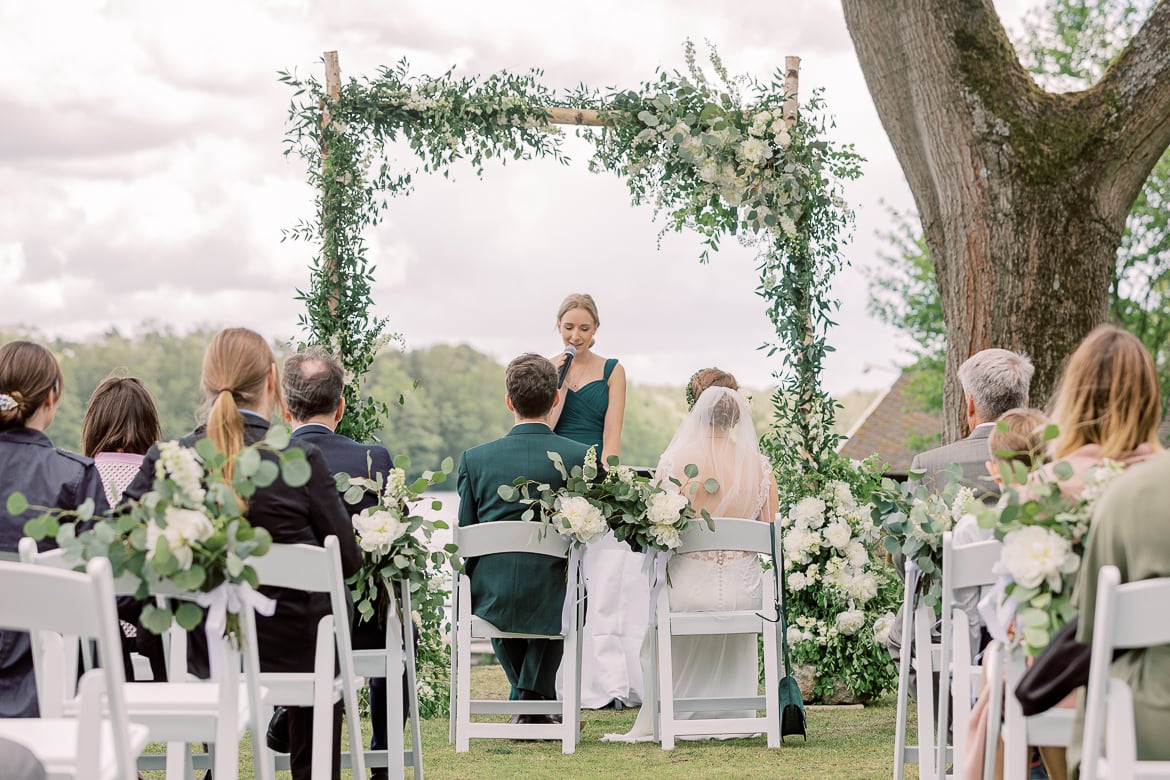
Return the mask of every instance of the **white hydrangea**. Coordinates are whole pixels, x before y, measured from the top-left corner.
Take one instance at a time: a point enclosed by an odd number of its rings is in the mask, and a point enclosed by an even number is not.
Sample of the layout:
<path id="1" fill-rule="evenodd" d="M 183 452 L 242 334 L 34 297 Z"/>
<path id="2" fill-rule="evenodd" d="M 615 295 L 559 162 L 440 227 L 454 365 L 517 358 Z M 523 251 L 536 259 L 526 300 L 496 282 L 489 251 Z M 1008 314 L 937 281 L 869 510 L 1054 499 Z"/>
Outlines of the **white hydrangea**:
<path id="1" fill-rule="evenodd" d="M 203 511 L 169 507 L 165 510 L 164 517 L 167 527 L 162 528 L 154 522 L 147 524 L 147 552 L 148 558 L 154 559 L 159 539 L 165 537 L 172 555 L 178 560 L 180 569 L 189 570 L 193 563 L 193 554 L 192 545 L 206 541 L 216 532 L 213 524 Z"/>
<path id="2" fill-rule="evenodd" d="M 1029 526 L 1009 533 L 1005 536 L 1001 562 L 1016 583 L 1025 588 L 1034 588 L 1046 581 L 1053 591 L 1060 592 L 1062 585 L 1062 575 L 1074 573 L 1079 565 L 1079 557 L 1072 550 L 1070 541 L 1061 535 L 1040 526 Z"/>
<path id="3" fill-rule="evenodd" d="M 395 506 L 400 503 L 407 497 L 408 493 L 406 486 L 406 476 L 404 470 L 400 468 L 391 468 L 387 475 L 383 491 L 383 499 L 385 504 L 391 506 Z"/>
<path id="4" fill-rule="evenodd" d="M 353 526 L 359 537 L 359 546 L 365 551 L 382 555 L 388 554 L 398 539 L 402 537 L 409 524 L 401 519 L 397 512 L 386 510 L 377 510 L 366 514 L 355 514 L 352 519 Z"/>
<path id="5" fill-rule="evenodd" d="M 840 550 L 844 549 L 848 544 L 852 537 L 852 532 L 848 523 L 840 521 L 836 521 L 829 524 L 824 528 L 823 533 L 825 541 L 834 548 Z"/>
<path id="6" fill-rule="evenodd" d="M 680 493 L 662 492 L 656 492 L 649 501 L 647 508 L 647 516 L 650 523 L 654 525 L 672 525 L 679 520 L 682 512 L 687 505 L 687 498 Z"/>
<path id="7" fill-rule="evenodd" d="M 162 469 L 162 474 L 157 475 L 172 480 L 192 503 L 201 504 L 206 494 L 202 484 L 204 473 L 203 466 L 196 452 L 192 449 L 185 447 L 174 441 L 159 443 L 159 459 L 155 470 Z"/>
<path id="8" fill-rule="evenodd" d="M 852 607 L 840 613 L 837 617 L 835 623 L 835 630 L 841 634 L 847 636 L 855 634 L 865 625 L 865 616 L 863 612 Z"/>
<path id="9" fill-rule="evenodd" d="M 796 225 L 793 219 L 785 213 L 778 218 L 779 225 L 789 238 L 795 238 L 796 234 Z"/>
<path id="10" fill-rule="evenodd" d="M 558 513 L 552 517 L 562 535 L 570 536 L 582 543 L 589 543 L 603 536 L 608 529 L 603 512 L 582 496 L 574 496 L 563 500 Z"/>

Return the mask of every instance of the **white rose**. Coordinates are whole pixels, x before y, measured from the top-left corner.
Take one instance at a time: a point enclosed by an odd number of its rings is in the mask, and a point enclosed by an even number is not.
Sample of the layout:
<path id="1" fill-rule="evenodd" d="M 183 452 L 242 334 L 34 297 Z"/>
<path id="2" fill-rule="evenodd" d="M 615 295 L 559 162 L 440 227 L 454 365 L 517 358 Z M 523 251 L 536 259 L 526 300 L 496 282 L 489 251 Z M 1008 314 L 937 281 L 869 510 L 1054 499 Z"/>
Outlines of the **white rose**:
<path id="1" fill-rule="evenodd" d="M 575 537 L 581 543 L 589 543 L 603 536 L 608 529 L 602 511 L 583 497 L 573 496 L 561 501 L 560 511 L 552 517 L 562 535 Z"/>
<path id="2" fill-rule="evenodd" d="M 753 165 L 759 165 L 766 159 L 769 153 L 768 146 L 761 140 L 753 137 L 747 139 L 741 143 L 737 151 L 737 156 L 746 163 Z"/>
<path id="3" fill-rule="evenodd" d="M 651 525 L 648 532 L 652 539 L 660 546 L 672 550 L 678 548 L 681 544 L 681 538 L 678 529 L 672 525 Z"/>
<path id="4" fill-rule="evenodd" d="M 678 521 L 683 510 L 687 505 L 687 498 L 680 493 L 657 492 L 650 500 L 647 509 L 647 515 L 649 522 L 653 525 L 672 525 Z"/>
<path id="5" fill-rule="evenodd" d="M 808 581 L 804 574 L 799 572 L 793 572 L 788 575 L 787 582 L 789 588 L 793 591 L 798 591 L 802 590 L 808 586 Z"/>
<path id="6" fill-rule="evenodd" d="M 178 561 L 180 569 L 189 570 L 193 563 L 193 554 L 192 545 L 208 540 L 214 533 L 214 526 L 208 517 L 200 511 L 170 507 L 165 510 L 164 517 L 167 527 L 163 529 L 155 523 L 149 523 L 147 527 L 147 549 L 148 557 L 153 558 L 156 552 L 159 538 L 165 537 L 171 552 Z"/>
<path id="7" fill-rule="evenodd" d="M 895 621 L 895 614 L 887 612 L 877 618 L 874 623 L 873 631 L 875 642 L 881 647 L 887 647 L 889 638 L 890 631 Z"/>
<path id="8" fill-rule="evenodd" d="M 839 614 L 836 619 L 835 624 L 836 631 L 843 635 L 852 635 L 857 633 L 865 624 L 865 618 L 864 613 L 859 610 L 853 609 L 849 609 Z"/>
<path id="9" fill-rule="evenodd" d="M 796 525 L 811 528 L 819 528 L 824 520 L 825 502 L 816 496 L 804 498 L 793 507 L 790 514 Z"/>
<path id="10" fill-rule="evenodd" d="M 719 177 L 719 168 L 717 163 L 712 159 L 705 159 L 699 167 L 698 172 L 698 177 L 705 182 L 715 182 Z"/>
<path id="11" fill-rule="evenodd" d="M 1072 550 L 1070 541 L 1056 533 L 1039 526 L 1030 526 L 1009 533 L 1005 536 L 1001 562 L 1016 583 L 1025 588 L 1034 588 L 1047 581 L 1053 590 L 1059 592 L 1062 586 L 1062 574 L 1075 572 L 1080 559 Z"/>
<path id="12" fill-rule="evenodd" d="M 389 553 L 395 543 L 404 533 L 409 524 L 402 521 L 395 512 L 384 510 L 379 510 L 366 514 L 357 514 L 353 516 L 352 521 L 353 526 L 359 537 L 359 546 L 365 551 L 382 555 Z"/>
<path id="13" fill-rule="evenodd" d="M 852 494 L 851 489 L 848 483 L 844 481 L 839 480 L 830 483 L 830 487 L 839 505 L 844 508 L 848 509 L 852 509 L 856 507 L 856 502 Z"/>
<path id="14" fill-rule="evenodd" d="M 844 549 L 848 544 L 852 537 L 852 532 L 848 524 L 844 522 L 838 521 L 827 525 L 823 531 L 824 538 L 829 545 L 839 550 Z"/>

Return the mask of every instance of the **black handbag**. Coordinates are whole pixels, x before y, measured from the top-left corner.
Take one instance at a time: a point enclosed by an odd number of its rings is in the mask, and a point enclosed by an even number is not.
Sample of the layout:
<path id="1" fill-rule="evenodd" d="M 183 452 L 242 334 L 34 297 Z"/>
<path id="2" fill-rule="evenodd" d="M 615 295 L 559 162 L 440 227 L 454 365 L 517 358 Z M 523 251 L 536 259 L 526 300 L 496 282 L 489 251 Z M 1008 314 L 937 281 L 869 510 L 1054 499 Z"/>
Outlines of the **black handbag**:
<path id="1" fill-rule="evenodd" d="M 787 639 L 786 615 L 784 601 L 784 592 L 780 573 L 783 569 L 783 552 L 782 543 L 778 548 L 776 525 L 773 521 L 770 525 L 770 539 L 773 558 L 773 572 L 775 584 L 775 600 L 776 620 L 779 624 L 782 653 L 785 675 L 779 682 L 779 702 L 781 717 L 780 730 L 781 738 L 790 735 L 800 735 L 807 740 L 806 727 L 806 718 L 802 695 L 796 679 L 792 676 Z"/>
<path id="2" fill-rule="evenodd" d="M 1025 672 L 1018 683 L 1015 694 L 1025 716 L 1030 716 L 1044 712 L 1052 708 L 1076 689 L 1087 685 L 1089 676 L 1091 647 L 1077 642 L 1076 638 L 1079 616 L 1074 617 L 1052 637 L 1048 645 Z M 1114 660 L 1127 651 L 1118 648 L 1113 655 Z"/>

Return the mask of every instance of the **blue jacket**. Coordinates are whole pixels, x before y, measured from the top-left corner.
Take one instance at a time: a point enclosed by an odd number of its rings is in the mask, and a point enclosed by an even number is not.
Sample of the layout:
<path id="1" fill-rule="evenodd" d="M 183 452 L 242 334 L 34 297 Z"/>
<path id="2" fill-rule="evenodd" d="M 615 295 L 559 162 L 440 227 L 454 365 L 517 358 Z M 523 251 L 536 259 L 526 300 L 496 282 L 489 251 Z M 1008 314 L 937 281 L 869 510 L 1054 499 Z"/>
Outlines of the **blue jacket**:
<path id="1" fill-rule="evenodd" d="M 55 448 L 44 433 L 30 428 L 20 427 L 0 430 L 0 551 L 15 553 L 23 533 L 24 523 L 38 513 L 37 507 L 75 509 L 88 498 L 94 499 L 97 514 L 109 509 L 100 475 L 91 459 Z M 0 717 L 35 717 L 38 713 L 31 650 L 28 633 L 0 630 Z M 33 506 L 15 518 L 7 510 L 7 498 L 14 492 L 21 492 Z M 38 544 L 42 550 L 56 547 L 55 540 L 47 539 Z M 20 594 L 0 594 L 4 598 L 17 598 Z"/>

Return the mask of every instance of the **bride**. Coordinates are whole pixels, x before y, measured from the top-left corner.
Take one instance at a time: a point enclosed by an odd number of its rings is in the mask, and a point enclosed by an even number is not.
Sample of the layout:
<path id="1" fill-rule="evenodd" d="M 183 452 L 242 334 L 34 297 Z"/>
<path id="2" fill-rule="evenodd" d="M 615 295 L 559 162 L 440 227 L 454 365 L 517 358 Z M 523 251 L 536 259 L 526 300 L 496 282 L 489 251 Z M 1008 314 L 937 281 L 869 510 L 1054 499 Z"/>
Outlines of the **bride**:
<path id="1" fill-rule="evenodd" d="M 760 452 L 750 410 L 733 376 L 718 369 L 704 369 L 691 378 L 687 398 L 697 400 L 660 459 L 655 475 L 656 483 L 671 488 L 670 477 L 679 480 L 696 510 L 706 509 L 712 518 L 732 517 L 771 522 L 778 509 L 777 491 L 771 466 Z M 761 609 L 762 572 L 757 555 L 735 551 L 713 551 L 673 556 L 668 564 L 668 595 L 672 609 L 690 611 L 713 611 Z M 758 694 L 757 638 L 752 634 L 701 636 L 674 637 L 673 685 L 675 698 L 746 697 Z M 605 735 L 604 741 L 645 741 L 653 738 L 653 704 L 644 704 L 630 733 Z M 648 633 L 642 644 L 641 659 L 644 679 L 654 674 L 652 642 Z M 678 717 L 728 718 L 754 717 L 753 712 L 681 713 Z M 720 484 L 715 494 L 697 488 L 710 477 Z M 693 480 L 684 474 L 689 463 L 698 467 L 698 474 Z"/>

